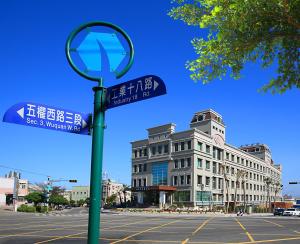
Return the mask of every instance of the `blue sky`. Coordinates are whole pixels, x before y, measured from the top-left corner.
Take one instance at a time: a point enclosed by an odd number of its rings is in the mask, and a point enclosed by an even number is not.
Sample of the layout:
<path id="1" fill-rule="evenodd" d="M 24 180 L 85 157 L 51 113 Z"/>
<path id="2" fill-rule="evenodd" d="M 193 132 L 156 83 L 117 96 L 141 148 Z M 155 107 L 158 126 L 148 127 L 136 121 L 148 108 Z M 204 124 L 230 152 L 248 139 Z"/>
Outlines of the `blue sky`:
<path id="1" fill-rule="evenodd" d="M 126 30 L 133 42 L 135 49 L 135 61 L 129 72 L 117 82 L 105 81 L 106 87 L 148 74 L 158 75 L 164 80 L 167 87 L 167 95 L 112 109 L 106 112 L 106 125 L 104 151 L 104 170 L 108 172 L 109 177 L 130 184 L 130 173 L 131 141 L 145 138 L 147 134 L 146 128 L 171 122 L 177 124 L 177 131 L 187 129 L 194 112 L 210 108 L 221 114 L 227 126 L 226 130 L 227 142 L 236 146 L 252 143 L 261 142 L 269 145 L 275 162 L 283 164 L 283 181 L 285 193 L 300 195 L 300 185 L 288 185 L 288 181 L 300 180 L 297 150 L 300 146 L 299 113 L 299 90 L 291 90 L 282 95 L 273 95 L 256 92 L 258 89 L 275 75 L 275 66 L 264 70 L 256 64 L 249 64 L 243 71 L 243 77 L 237 81 L 227 77 L 207 85 L 192 82 L 184 65 L 186 60 L 196 58 L 190 42 L 193 37 L 204 35 L 205 31 L 195 27 L 190 27 L 167 16 L 167 12 L 172 6 L 169 1 L 64 1 L 34 0 L 20 1 L 0 1 L 1 52 L 0 61 L 1 72 L 0 111 L 1 118 L 7 109 L 15 103 L 29 101 L 60 107 L 81 112 L 93 112 L 93 95 L 92 88 L 95 84 L 79 76 L 71 69 L 65 57 L 64 48 L 67 37 L 73 29 L 86 22 L 97 20 L 111 22 Z M 37 172 L 57 178 L 77 178 L 79 186 L 89 184 L 91 144 L 91 137 L 15 125 L 0 122 L 0 165 Z M 23 172 L 23 176 L 33 182 L 41 182 L 46 180 L 46 176 Z M 0 167 L 0 176 L 10 170 Z M 72 185 L 61 183 L 68 188 Z"/>

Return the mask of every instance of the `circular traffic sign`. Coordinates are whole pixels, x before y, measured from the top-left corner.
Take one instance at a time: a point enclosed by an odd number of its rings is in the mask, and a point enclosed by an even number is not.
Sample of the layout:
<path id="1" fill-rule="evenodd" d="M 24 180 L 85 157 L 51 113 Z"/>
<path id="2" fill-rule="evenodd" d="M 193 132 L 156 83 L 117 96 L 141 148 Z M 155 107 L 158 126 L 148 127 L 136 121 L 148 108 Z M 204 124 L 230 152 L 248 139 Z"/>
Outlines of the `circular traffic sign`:
<path id="1" fill-rule="evenodd" d="M 67 59 L 72 68 L 80 75 L 87 79 L 95 81 L 102 79 L 104 73 L 113 73 L 117 79 L 123 76 L 129 70 L 133 63 L 134 51 L 132 42 L 126 32 L 119 27 L 110 23 L 98 21 L 84 24 L 72 32 L 68 37 L 65 48 Z"/>

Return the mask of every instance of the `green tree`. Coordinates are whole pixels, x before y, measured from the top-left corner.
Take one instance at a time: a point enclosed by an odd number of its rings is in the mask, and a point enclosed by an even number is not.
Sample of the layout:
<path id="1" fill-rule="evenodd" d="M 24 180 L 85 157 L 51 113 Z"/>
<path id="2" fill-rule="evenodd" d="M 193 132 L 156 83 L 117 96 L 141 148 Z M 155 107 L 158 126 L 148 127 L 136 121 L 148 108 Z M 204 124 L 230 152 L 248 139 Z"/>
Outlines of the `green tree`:
<path id="1" fill-rule="evenodd" d="M 85 200 L 83 199 L 81 199 L 77 201 L 77 203 L 79 206 L 83 206 L 85 202 Z"/>
<path id="2" fill-rule="evenodd" d="M 111 196 L 107 197 L 107 205 L 111 206 L 116 202 L 117 196 L 116 194 L 112 194 Z"/>
<path id="3" fill-rule="evenodd" d="M 40 203 L 44 202 L 45 198 L 43 194 L 44 193 L 38 192 L 32 192 L 25 196 L 25 198 L 29 203 L 33 202 L 35 207 L 36 206 L 37 206 L 38 203 Z"/>
<path id="4" fill-rule="evenodd" d="M 192 72 L 191 78 L 196 81 L 201 80 L 204 84 L 209 82 L 216 78 L 221 79 L 228 71 L 234 79 L 240 78 L 240 72 L 246 63 L 250 61 L 254 62 L 258 60 L 262 67 L 267 67 L 272 64 L 275 59 L 278 63 L 277 70 L 277 76 L 263 86 L 262 90 L 274 93 L 282 93 L 293 87 L 300 88 L 300 0 L 250 0 L 252 1 L 238 0 L 174 0 L 176 6 L 171 9 L 169 15 L 175 19 L 179 19 L 190 25 L 208 29 L 208 35 L 206 39 L 197 37 L 192 40 L 192 44 L 198 56 L 195 60 L 187 62 L 186 67 Z"/>
<path id="5" fill-rule="evenodd" d="M 64 205 L 68 205 L 69 201 L 68 203 L 68 200 L 61 195 L 55 194 L 51 194 L 49 199 L 49 203 L 54 205 L 55 206 Z"/>

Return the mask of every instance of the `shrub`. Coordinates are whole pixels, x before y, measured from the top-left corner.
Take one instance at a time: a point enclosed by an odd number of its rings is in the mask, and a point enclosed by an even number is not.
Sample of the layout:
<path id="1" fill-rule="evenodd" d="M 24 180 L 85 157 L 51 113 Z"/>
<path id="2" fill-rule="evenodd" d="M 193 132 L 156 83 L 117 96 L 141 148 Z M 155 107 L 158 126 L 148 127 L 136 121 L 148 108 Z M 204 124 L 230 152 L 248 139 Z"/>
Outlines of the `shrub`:
<path id="1" fill-rule="evenodd" d="M 36 208 L 36 212 L 43 213 L 49 212 L 48 211 L 46 206 L 37 206 Z"/>
<path id="2" fill-rule="evenodd" d="M 36 210 L 34 206 L 30 206 L 23 204 L 19 207 L 18 207 L 17 211 L 20 212 L 36 212 Z"/>

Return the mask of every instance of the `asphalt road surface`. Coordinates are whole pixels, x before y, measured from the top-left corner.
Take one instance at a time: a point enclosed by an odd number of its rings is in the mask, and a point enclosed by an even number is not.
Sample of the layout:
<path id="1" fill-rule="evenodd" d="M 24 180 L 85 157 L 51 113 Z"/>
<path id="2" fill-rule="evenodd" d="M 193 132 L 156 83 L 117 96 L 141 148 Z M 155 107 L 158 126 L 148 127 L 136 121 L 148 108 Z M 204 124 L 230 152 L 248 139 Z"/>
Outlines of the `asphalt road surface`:
<path id="1" fill-rule="evenodd" d="M 182 215 L 168 214 L 156 215 L 134 214 L 123 214 L 103 213 L 101 216 L 101 237 L 98 243 L 128 243 L 135 244 L 139 243 L 143 244 L 154 243 L 168 244 L 177 243 L 183 244 L 190 243 L 207 243 L 211 244 L 224 243 L 294 243 L 292 244 L 300 243 L 300 217 L 251 217 L 246 216 L 238 217 L 213 217 L 202 215 Z M 23 213 L 16 213 L 0 211 L 0 244 L 16 243 L 20 244 L 31 243 L 87 243 L 87 230 L 88 216 L 85 210 L 75 211 L 74 210 L 64 212 L 55 216 Z"/>

